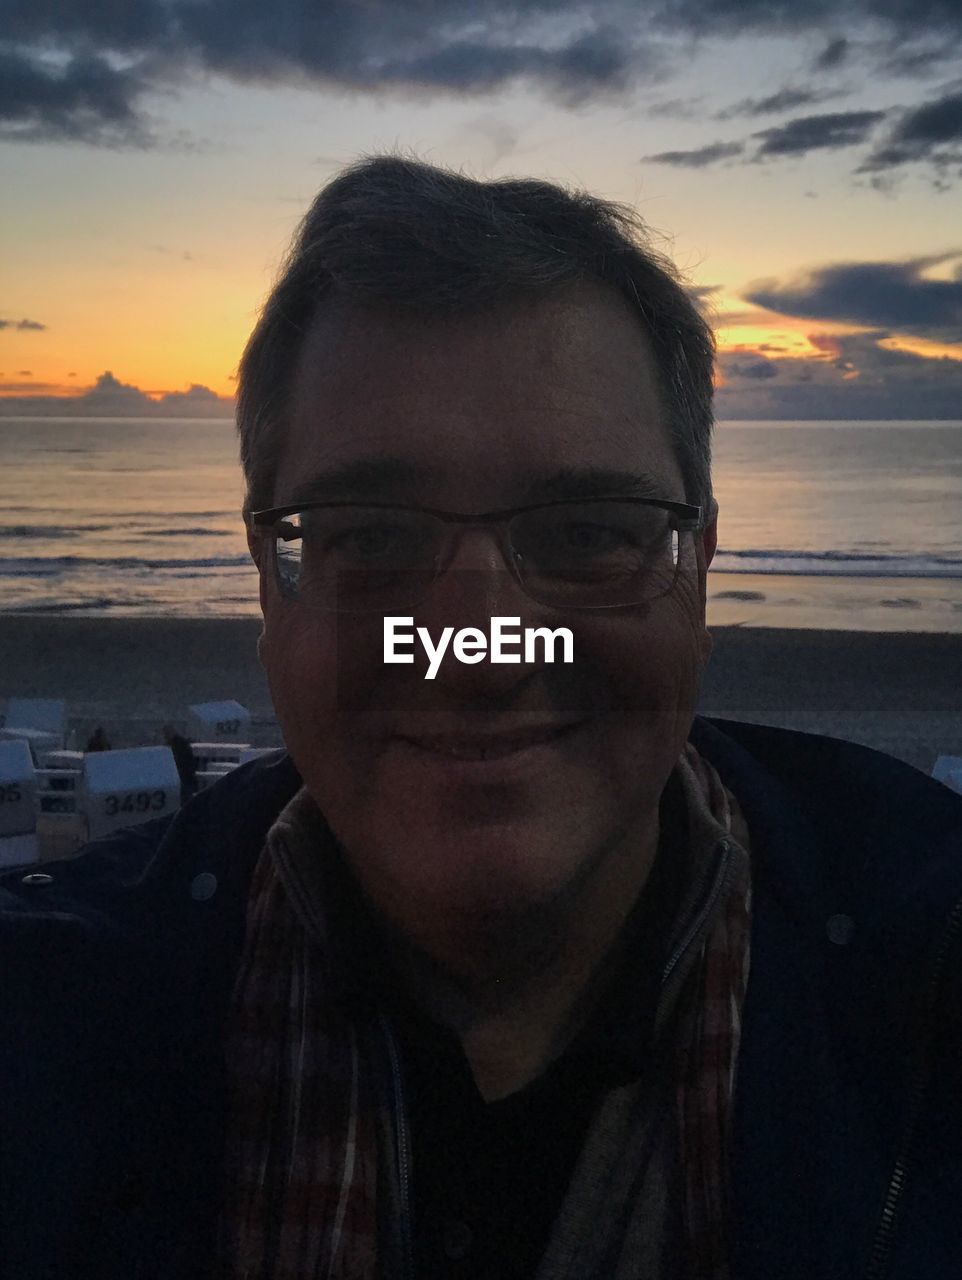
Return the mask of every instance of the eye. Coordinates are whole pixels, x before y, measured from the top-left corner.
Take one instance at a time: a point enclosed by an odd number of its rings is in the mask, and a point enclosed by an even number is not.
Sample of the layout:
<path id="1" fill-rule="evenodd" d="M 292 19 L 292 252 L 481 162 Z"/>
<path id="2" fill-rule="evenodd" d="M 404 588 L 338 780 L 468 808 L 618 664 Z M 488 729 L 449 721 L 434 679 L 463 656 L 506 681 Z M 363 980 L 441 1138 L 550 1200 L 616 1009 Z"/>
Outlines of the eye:
<path id="1" fill-rule="evenodd" d="M 335 551 L 368 559 L 407 553 L 417 545 L 417 537 L 412 529 L 388 523 L 379 522 L 360 525 L 343 529 L 329 538 L 325 544 L 325 551 Z"/>
<path id="2" fill-rule="evenodd" d="M 560 525 L 557 529 L 557 534 L 562 541 L 564 550 L 585 553 L 606 552 L 630 544 L 632 540 L 624 529 L 611 525 L 579 521 Z"/>

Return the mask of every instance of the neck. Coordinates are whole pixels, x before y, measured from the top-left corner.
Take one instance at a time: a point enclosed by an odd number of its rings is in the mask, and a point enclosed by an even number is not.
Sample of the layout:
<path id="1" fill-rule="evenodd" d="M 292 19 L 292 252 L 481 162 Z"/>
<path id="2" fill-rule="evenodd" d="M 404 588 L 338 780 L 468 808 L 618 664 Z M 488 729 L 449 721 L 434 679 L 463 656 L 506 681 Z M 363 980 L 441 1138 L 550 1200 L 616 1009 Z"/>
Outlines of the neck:
<path id="1" fill-rule="evenodd" d="M 416 1003 L 435 1020 L 458 1034 L 482 1097 L 491 1102 L 523 1088 L 561 1054 L 587 1020 L 620 955 L 623 927 L 647 880 L 657 851 L 659 834 L 657 809 L 648 822 L 601 853 L 579 883 L 550 903 L 484 916 L 480 924 L 461 919 L 433 927 L 429 936 L 395 936 L 392 943 L 397 968 Z"/>

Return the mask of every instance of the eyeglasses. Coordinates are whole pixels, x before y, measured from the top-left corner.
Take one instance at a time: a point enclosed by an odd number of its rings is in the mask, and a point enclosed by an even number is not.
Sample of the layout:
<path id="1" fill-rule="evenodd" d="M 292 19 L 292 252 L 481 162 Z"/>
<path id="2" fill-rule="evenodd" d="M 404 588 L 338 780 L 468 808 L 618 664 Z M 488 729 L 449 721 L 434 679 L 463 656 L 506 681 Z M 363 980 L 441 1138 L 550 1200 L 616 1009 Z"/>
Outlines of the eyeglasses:
<path id="1" fill-rule="evenodd" d="M 383 503 L 319 502 L 252 512 L 252 533 L 263 539 L 282 594 L 312 609 L 340 613 L 405 611 L 420 604 L 449 563 L 459 531 L 469 527 L 490 528 L 497 538 L 505 563 L 525 593 L 534 600 L 558 608 L 603 609 L 648 603 L 672 591 L 681 565 L 682 536 L 699 529 L 702 508 L 681 502 L 644 498 L 603 497 L 555 502 L 474 515 Z"/>

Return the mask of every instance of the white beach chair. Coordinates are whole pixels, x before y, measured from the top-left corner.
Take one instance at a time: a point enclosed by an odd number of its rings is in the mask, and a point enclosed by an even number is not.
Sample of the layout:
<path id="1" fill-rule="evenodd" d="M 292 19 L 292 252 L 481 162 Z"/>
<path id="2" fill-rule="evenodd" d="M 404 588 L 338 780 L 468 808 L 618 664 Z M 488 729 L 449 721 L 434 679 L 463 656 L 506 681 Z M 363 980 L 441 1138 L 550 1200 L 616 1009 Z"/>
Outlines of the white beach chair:
<path id="1" fill-rule="evenodd" d="M 13 697 L 8 700 L 5 722 L 0 732 L 0 739 L 28 741 L 37 753 L 64 748 L 66 729 L 66 705 L 63 700 Z"/>
<path id="2" fill-rule="evenodd" d="M 191 705 L 188 709 L 188 737 L 206 742 L 236 743 L 245 735 L 250 737 L 251 715 L 250 711 L 234 700 L 224 700 Z"/>
<path id="3" fill-rule="evenodd" d="M 49 770 L 72 770 L 78 772 L 82 770 L 85 753 L 81 751 L 69 749 L 46 751 L 41 757 L 41 768 Z"/>
<path id="4" fill-rule="evenodd" d="M 37 861 L 39 856 L 36 832 L 37 811 L 36 802 L 37 782 L 30 746 L 24 741 L 10 740 L 0 742 L 0 866 L 19 866 Z"/>
<path id="5" fill-rule="evenodd" d="M 39 814 L 74 814 L 78 812 L 78 795 L 82 782 L 82 772 L 78 769 L 38 769 L 36 773 L 37 783 L 37 809 Z"/>
<path id="6" fill-rule="evenodd" d="M 237 764 L 245 764 L 252 760 L 265 756 L 274 754 L 278 751 L 279 747 L 265 747 L 261 748 L 247 747 L 241 750 Z"/>
<path id="7" fill-rule="evenodd" d="M 931 776 L 962 795 L 962 756 L 941 755 L 937 758 Z"/>
<path id="8" fill-rule="evenodd" d="M 172 752 L 168 746 L 157 746 L 89 753 L 85 755 L 80 802 L 87 819 L 89 838 L 95 839 L 117 829 L 133 826 L 176 811 L 180 805 L 180 781 Z"/>
<path id="9" fill-rule="evenodd" d="M 215 771 L 223 773 L 237 767 L 241 761 L 241 754 L 250 749 L 248 743 L 208 742 L 191 742 L 191 748 L 194 755 L 198 772 L 206 772 Z"/>

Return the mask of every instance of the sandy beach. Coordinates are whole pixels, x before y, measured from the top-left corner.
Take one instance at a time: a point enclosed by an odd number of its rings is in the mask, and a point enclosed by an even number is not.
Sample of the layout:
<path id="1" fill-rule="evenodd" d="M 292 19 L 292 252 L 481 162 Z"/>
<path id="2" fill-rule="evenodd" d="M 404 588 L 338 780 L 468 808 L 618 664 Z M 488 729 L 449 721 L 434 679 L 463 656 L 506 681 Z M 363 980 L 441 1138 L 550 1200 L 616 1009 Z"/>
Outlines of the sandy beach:
<path id="1" fill-rule="evenodd" d="M 700 710 L 709 715 L 787 726 L 853 740 L 888 752 L 928 772 L 938 754 L 962 754 L 962 635 L 795 630 L 754 627 L 716 627 L 715 649 L 705 682 Z M 0 615 L 0 713 L 9 696 L 63 697 L 81 746 L 95 726 L 102 725 L 114 746 L 156 743 L 164 720 L 183 723 L 189 703 L 233 697 L 253 712 L 253 745 L 281 745 L 266 681 L 254 648 L 261 624 L 255 619 L 160 619 Z"/>

